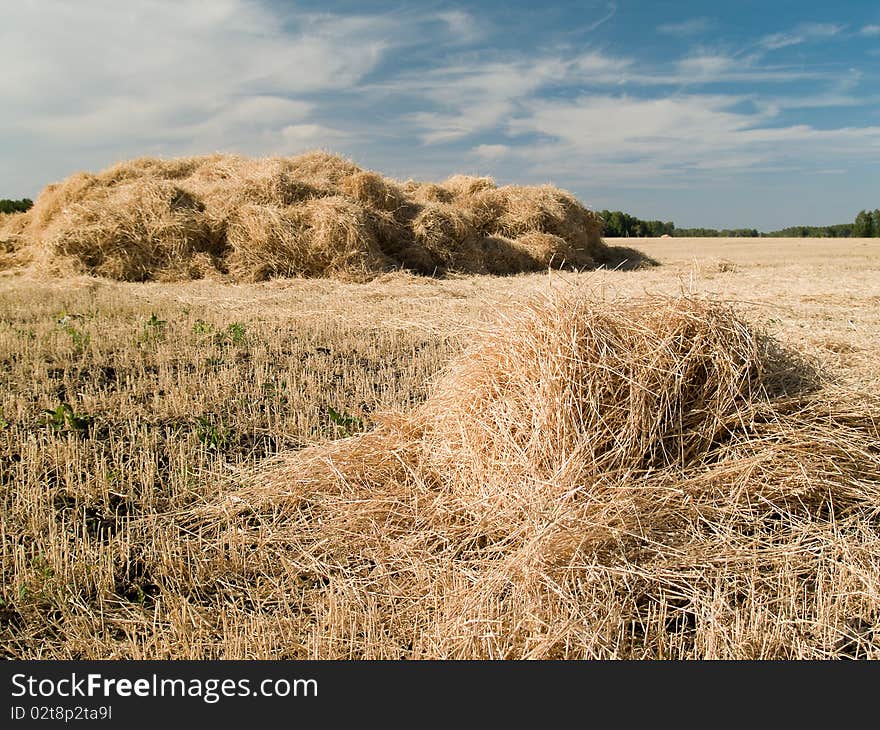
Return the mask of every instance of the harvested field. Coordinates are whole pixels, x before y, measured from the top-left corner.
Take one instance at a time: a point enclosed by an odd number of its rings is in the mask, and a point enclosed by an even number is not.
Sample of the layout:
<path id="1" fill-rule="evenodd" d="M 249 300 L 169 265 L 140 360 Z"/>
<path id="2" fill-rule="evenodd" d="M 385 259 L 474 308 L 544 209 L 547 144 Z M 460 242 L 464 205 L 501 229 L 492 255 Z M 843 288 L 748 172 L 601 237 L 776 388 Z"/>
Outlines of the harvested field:
<path id="1" fill-rule="evenodd" d="M 508 274 L 556 268 L 638 267 L 643 261 L 637 252 L 609 248 L 600 240 L 601 219 L 567 192 L 551 186 L 497 186 L 491 178 L 456 175 L 441 183 L 399 182 L 362 169 L 349 160 L 317 150 L 297 157 L 252 159 L 227 154 L 166 160 L 143 158 L 119 163 L 97 174 L 79 173 L 45 188 L 29 212 L 0 219 L 0 268 L 27 265 L 44 273 L 67 274 L 85 273 L 122 281 L 169 281 L 217 277 L 233 281 L 258 281 L 299 276 L 363 281 L 396 269 L 432 275 L 450 272 Z"/>
<path id="2" fill-rule="evenodd" d="M 132 284 L 81 277 L 48 280 L 31 272 L 0 276 L 2 564 L 0 651 L 9 658 L 253 658 L 880 658 L 880 379 L 880 244 L 875 240 L 757 240 L 665 239 L 634 242 L 664 265 L 646 270 L 434 278 L 392 273 L 362 283 L 296 278 L 257 285 L 214 281 Z"/>

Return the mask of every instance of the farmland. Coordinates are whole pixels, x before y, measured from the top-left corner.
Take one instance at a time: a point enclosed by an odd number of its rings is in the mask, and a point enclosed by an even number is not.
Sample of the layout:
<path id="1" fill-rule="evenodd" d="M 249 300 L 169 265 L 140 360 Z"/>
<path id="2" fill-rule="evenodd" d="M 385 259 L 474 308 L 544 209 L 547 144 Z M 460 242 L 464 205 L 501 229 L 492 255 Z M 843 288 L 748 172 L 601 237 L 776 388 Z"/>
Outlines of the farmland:
<path id="1" fill-rule="evenodd" d="M 608 603 L 608 616 L 516 614 L 509 641 L 491 628 L 512 619 L 473 607 L 472 624 L 457 625 L 456 634 L 430 633 L 440 596 L 437 573 L 425 572 L 423 598 L 401 605 L 389 599 L 394 577 L 373 597 L 326 568 L 326 558 L 280 551 L 276 516 L 264 503 L 239 532 L 221 523 L 219 508 L 252 480 L 268 457 L 351 438 L 423 403 L 449 363 L 480 338 L 500 314 L 518 312 L 535 296 L 574 291 L 611 302 L 682 296 L 732 304 L 744 321 L 800 354 L 839 392 L 854 394 L 867 429 L 878 413 L 870 402 L 880 386 L 880 239 L 685 239 L 607 240 L 636 247 L 662 265 L 633 271 L 550 272 L 501 277 L 481 275 L 433 278 L 393 272 L 365 282 L 297 278 L 256 283 L 230 283 L 218 278 L 166 283 L 126 283 L 79 276 L 59 278 L 7 270 L 0 278 L 0 496 L 1 506 L 0 655 L 11 658 L 294 658 L 464 657 L 767 658 L 880 657 L 880 542 L 876 504 L 840 519 L 801 520 L 766 538 L 784 545 L 774 569 L 775 594 L 760 590 L 749 565 L 725 578 L 744 599 L 728 602 L 725 588 L 662 583 L 643 591 L 648 604 Z M 841 551 L 836 572 L 805 575 L 802 558 L 837 544 Z M 878 484 L 876 441 L 854 479 L 868 491 Z M 368 544 L 351 537 L 352 556 L 363 558 L 363 575 L 380 570 Z M 352 520 L 352 534 L 392 528 L 394 512 L 370 524 Z M 535 605 L 553 605 L 554 595 L 540 582 Z M 572 634 L 566 621 L 595 627 L 596 635 Z M 595 565 L 577 580 L 606 577 Z M 717 616 L 708 611 L 711 590 L 718 594 Z M 423 644 L 413 644 L 414 626 L 422 626 Z M 449 595 L 468 594 L 460 584 Z"/>

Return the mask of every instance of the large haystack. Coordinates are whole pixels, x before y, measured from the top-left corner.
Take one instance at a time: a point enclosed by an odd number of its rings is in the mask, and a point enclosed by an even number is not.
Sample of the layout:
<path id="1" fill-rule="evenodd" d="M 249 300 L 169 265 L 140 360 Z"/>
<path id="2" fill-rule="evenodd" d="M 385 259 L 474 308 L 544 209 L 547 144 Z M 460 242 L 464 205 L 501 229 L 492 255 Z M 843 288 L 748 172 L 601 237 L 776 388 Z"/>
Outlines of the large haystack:
<path id="1" fill-rule="evenodd" d="M 195 514 L 186 534 L 196 534 L 191 565 L 222 566 L 224 581 L 265 584 L 268 601 L 287 601 L 304 618 L 290 656 L 348 658 L 823 657 L 880 653 L 869 631 L 853 645 L 854 632 L 879 625 L 876 609 L 880 592 L 880 458 L 877 397 L 838 395 L 807 363 L 749 326 L 728 307 L 698 299 L 617 302 L 570 296 L 541 301 L 510 317 L 445 372 L 424 404 L 408 414 L 387 415 L 371 433 L 306 449 L 273 461 L 220 504 Z"/>
<path id="2" fill-rule="evenodd" d="M 169 160 L 146 158 L 120 163 L 95 175 L 80 173 L 45 189 L 29 212 L 0 222 L 0 242 L 9 262 L 28 260 L 48 270 L 83 272 L 122 280 L 179 279 L 201 276 L 207 267 L 236 281 L 297 276 L 369 277 L 398 267 L 432 275 L 449 271 L 504 274 L 563 267 L 580 269 L 640 262 L 638 254 L 621 254 L 601 242 L 601 219 L 569 194 L 554 187 L 497 187 L 492 179 L 457 175 L 439 184 L 399 183 L 326 152 L 312 152 L 298 157 L 257 159 L 220 155 Z"/>

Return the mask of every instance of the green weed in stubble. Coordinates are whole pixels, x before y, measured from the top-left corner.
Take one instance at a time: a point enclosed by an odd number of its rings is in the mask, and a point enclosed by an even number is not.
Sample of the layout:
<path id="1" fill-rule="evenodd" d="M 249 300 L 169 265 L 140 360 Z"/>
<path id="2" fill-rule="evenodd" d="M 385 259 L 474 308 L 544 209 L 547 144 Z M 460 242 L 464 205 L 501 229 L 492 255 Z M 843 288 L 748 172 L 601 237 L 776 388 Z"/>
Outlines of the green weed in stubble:
<path id="1" fill-rule="evenodd" d="M 195 433 L 198 439 L 208 450 L 221 451 L 226 447 L 232 434 L 231 430 L 226 427 L 222 421 L 216 424 L 210 416 L 200 416 L 195 419 L 197 424 Z"/>
<path id="2" fill-rule="evenodd" d="M 193 334 L 197 336 L 212 336 L 214 345 L 223 346 L 231 345 L 242 346 L 247 344 L 247 334 L 245 325 L 241 322 L 236 321 L 231 323 L 223 330 L 219 330 L 212 324 L 199 318 L 194 324 L 192 330 Z"/>
<path id="3" fill-rule="evenodd" d="M 55 591 L 55 586 L 56 571 L 43 554 L 37 554 L 31 558 L 28 565 L 29 571 L 28 585 L 21 585 L 19 589 L 19 600 L 23 601 L 32 595 L 44 600 L 51 600 Z"/>
<path id="4" fill-rule="evenodd" d="M 78 357 L 82 355 L 90 343 L 90 337 L 89 333 L 83 332 L 74 325 L 75 321 L 83 319 L 82 315 L 72 314 L 62 311 L 57 321 L 59 326 L 66 332 L 74 346 L 75 354 Z"/>
<path id="5" fill-rule="evenodd" d="M 344 439 L 351 436 L 364 431 L 365 427 L 363 419 L 346 413 L 335 410 L 332 406 L 327 406 L 327 413 L 332 423 L 336 426 L 337 430 Z"/>
<path id="6" fill-rule="evenodd" d="M 225 330 L 218 332 L 214 335 L 215 344 L 222 346 L 227 345 L 244 346 L 247 341 L 245 325 L 240 322 L 233 322 L 227 326 Z"/>
<path id="7" fill-rule="evenodd" d="M 232 322 L 227 328 L 227 335 L 232 343 L 232 344 L 239 345 L 245 344 L 246 340 L 246 330 L 244 325 L 239 322 Z"/>
<path id="8" fill-rule="evenodd" d="M 46 409 L 43 416 L 40 420 L 40 425 L 47 427 L 57 433 L 64 432 L 74 432 L 80 434 L 86 434 L 94 421 L 94 417 L 80 413 L 76 413 L 71 405 L 65 401 L 61 403 L 54 409 Z"/>
<path id="9" fill-rule="evenodd" d="M 141 334 L 141 342 L 148 343 L 156 343 L 164 340 L 167 321 L 158 318 L 154 311 L 149 319 L 144 325 Z"/>
<path id="10" fill-rule="evenodd" d="M 215 331 L 214 325 L 201 319 L 197 319 L 192 328 L 192 333 L 198 336 L 211 334 Z"/>

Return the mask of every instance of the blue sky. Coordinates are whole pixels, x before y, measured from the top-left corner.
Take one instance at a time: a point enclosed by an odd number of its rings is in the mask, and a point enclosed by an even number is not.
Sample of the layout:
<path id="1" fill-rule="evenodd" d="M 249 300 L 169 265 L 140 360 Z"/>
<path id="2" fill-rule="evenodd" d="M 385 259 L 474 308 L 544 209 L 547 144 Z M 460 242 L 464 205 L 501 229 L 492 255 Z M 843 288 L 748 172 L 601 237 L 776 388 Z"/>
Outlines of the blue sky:
<path id="1" fill-rule="evenodd" d="M 437 179 L 459 171 L 493 175 L 501 183 L 553 183 L 569 189 L 594 209 L 611 208 L 691 226 L 775 228 L 851 221 L 861 208 L 880 208 L 880 2 L 797 2 L 558 2 L 539 8 L 532 2 L 477 3 L 283 2 L 276 0 L 146 0 L 121 3 L 116 0 L 19 0 L 2 9 L 0 61 L 5 69 L 0 120 L 0 197 L 35 196 L 44 185 L 78 170 L 98 170 L 119 159 L 146 155 L 171 156 L 229 151 L 253 155 L 292 154 L 323 146 L 397 178 Z"/>

